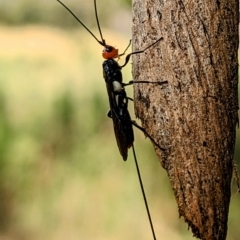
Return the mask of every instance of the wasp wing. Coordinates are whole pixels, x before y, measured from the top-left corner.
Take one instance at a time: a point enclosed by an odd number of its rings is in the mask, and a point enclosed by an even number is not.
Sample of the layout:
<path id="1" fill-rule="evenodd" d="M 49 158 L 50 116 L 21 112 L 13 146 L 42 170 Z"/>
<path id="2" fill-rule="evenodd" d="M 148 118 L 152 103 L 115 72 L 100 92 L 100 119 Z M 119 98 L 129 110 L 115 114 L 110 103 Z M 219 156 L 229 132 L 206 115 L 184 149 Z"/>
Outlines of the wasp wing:
<path id="1" fill-rule="evenodd" d="M 133 146 L 132 145 L 134 141 L 134 137 L 132 125 L 130 115 L 128 111 L 124 112 L 124 115 L 120 116 L 113 110 L 115 109 L 111 109 L 111 117 L 113 121 L 114 131 L 118 147 L 121 155 L 122 155 L 123 159 L 123 160 L 127 160 L 128 154 L 128 149 Z"/>

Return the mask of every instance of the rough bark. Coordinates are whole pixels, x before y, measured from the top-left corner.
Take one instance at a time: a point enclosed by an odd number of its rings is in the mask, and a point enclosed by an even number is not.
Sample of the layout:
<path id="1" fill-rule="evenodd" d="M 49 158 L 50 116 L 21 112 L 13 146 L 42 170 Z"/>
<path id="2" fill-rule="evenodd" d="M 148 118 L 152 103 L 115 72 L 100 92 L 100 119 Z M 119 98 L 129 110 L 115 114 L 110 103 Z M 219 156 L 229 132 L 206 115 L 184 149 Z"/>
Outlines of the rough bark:
<path id="1" fill-rule="evenodd" d="M 231 184 L 233 164 L 233 159 L 236 131 L 238 104 L 237 86 L 238 78 L 238 0 L 217 0 L 213 1 L 195 0 L 133 0 L 133 50 L 143 49 L 162 36 L 162 41 L 145 53 L 133 56 L 133 79 L 138 80 L 160 81 L 167 80 L 168 84 L 160 86 L 149 84 L 134 84 L 135 110 L 136 116 L 141 119 L 143 126 L 166 151 L 162 152 L 156 149 L 162 166 L 166 169 L 178 204 L 179 212 L 191 228 L 194 235 L 200 239 L 209 240 L 226 240 L 228 215 L 231 192 Z"/>

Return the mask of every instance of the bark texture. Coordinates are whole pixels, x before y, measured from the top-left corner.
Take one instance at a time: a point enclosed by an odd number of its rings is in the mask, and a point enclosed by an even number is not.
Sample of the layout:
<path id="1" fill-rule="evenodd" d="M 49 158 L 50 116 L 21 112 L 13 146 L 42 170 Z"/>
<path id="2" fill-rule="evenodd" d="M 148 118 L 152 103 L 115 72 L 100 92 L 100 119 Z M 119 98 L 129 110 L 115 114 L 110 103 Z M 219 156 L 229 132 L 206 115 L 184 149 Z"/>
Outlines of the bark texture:
<path id="1" fill-rule="evenodd" d="M 167 171 L 178 205 L 180 216 L 184 217 L 196 237 L 206 240 L 226 240 L 228 215 L 231 192 L 231 185 L 236 129 L 238 121 L 238 96 L 237 92 L 238 76 L 238 15 L 239 9 L 237 0 L 212 0 L 208 1 L 200 0 L 133 0 L 133 50 L 143 49 L 161 37 L 164 38 L 152 48 L 144 53 L 133 56 L 133 80 L 166 81 L 169 83 L 160 86 L 149 84 L 134 84 L 135 110 L 136 116 L 141 119 L 143 126 L 147 131 L 166 151 L 156 150 L 162 165 Z"/>

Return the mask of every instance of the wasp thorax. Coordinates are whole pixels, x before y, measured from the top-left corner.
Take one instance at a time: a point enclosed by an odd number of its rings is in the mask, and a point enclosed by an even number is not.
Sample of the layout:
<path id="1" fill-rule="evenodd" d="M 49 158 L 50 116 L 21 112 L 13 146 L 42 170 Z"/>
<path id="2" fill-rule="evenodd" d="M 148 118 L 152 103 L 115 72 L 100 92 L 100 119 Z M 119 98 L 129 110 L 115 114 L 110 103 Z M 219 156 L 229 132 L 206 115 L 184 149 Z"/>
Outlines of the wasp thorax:
<path id="1" fill-rule="evenodd" d="M 105 45 L 103 50 L 102 55 L 104 59 L 109 59 L 118 57 L 118 49 L 115 48 L 109 45 Z"/>

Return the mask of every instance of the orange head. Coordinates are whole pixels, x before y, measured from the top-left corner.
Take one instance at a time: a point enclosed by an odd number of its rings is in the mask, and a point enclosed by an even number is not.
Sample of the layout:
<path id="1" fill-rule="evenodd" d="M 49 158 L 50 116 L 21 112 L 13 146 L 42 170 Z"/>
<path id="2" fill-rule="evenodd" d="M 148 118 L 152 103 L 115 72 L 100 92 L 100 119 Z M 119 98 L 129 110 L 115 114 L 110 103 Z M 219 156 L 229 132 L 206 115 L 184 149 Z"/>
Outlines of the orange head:
<path id="1" fill-rule="evenodd" d="M 104 59 L 109 59 L 118 57 L 118 49 L 115 48 L 111 46 L 107 45 L 105 45 L 103 50 L 102 55 Z"/>

